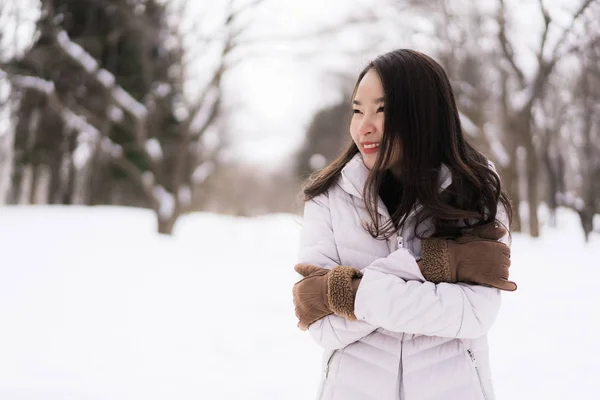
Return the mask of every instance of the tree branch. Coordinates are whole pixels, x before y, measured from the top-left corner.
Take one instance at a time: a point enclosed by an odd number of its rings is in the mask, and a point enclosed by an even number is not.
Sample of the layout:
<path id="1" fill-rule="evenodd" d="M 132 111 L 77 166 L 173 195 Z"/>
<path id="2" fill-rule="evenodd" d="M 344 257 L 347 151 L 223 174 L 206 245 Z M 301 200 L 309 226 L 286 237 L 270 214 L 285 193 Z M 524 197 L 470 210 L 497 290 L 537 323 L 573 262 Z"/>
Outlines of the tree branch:
<path id="1" fill-rule="evenodd" d="M 67 56 L 74 62 L 82 67 L 94 81 L 98 83 L 108 91 L 114 102 L 124 109 L 140 124 L 144 123 L 147 113 L 147 108 L 136 100 L 116 82 L 115 76 L 107 70 L 99 68 L 97 61 L 79 45 L 71 41 L 66 31 L 62 30 L 55 35 L 55 39 L 63 53 Z"/>
<path id="2" fill-rule="evenodd" d="M 220 88 L 215 87 L 212 92 L 210 98 L 206 101 L 201 109 L 197 113 L 195 118 L 191 121 L 189 129 L 190 139 L 191 142 L 198 140 L 203 135 L 206 130 L 217 118 L 221 105 L 221 97 Z"/>
<path id="3" fill-rule="evenodd" d="M 498 18 L 499 28 L 498 37 L 505 57 L 516 74 L 520 85 L 522 89 L 526 84 L 525 77 L 522 71 L 518 66 L 515 61 L 514 54 L 511 43 L 510 43 L 506 34 L 506 22 L 505 7 L 504 0 L 499 0 L 500 6 Z"/>
<path id="4" fill-rule="evenodd" d="M 548 12 L 543 3 L 543 0 L 539 0 L 540 9 L 544 19 L 544 29 L 541 40 L 540 48 L 537 56 L 538 64 L 542 64 L 543 60 L 543 55 L 547 39 L 550 24 L 552 20 Z"/>
<path id="5" fill-rule="evenodd" d="M 46 96 L 47 100 L 47 104 L 51 110 L 61 117 L 66 125 L 80 132 L 86 132 L 88 140 L 100 144 L 100 148 L 109 155 L 112 161 L 126 172 L 129 177 L 143 189 L 149 200 L 156 202 L 152 186 L 145 183 L 142 171 L 124 156 L 123 150 L 121 146 L 115 143 L 109 138 L 101 133 L 99 129 L 89 123 L 82 117 L 63 104 L 57 96 L 53 82 L 44 80 L 38 77 L 9 74 L 0 69 L 0 79 L 6 78 L 14 85 L 23 89 L 33 90 Z"/>
<path id="6" fill-rule="evenodd" d="M 295 41 L 303 41 L 313 39 L 321 39 L 322 37 L 338 33 L 343 30 L 358 25 L 378 22 L 380 17 L 369 12 L 367 15 L 351 17 L 337 24 L 325 27 L 314 31 L 296 35 L 291 35 L 275 37 L 261 37 L 249 38 L 245 40 L 239 40 L 234 43 L 235 48 L 242 45 L 248 45 L 258 43 L 263 44 L 281 42 L 288 44 Z"/>
<path id="7" fill-rule="evenodd" d="M 595 0 L 584 0 L 579 8 L 574 15 L 569 26 L 564 30 L 562 34 L 554 48 L 554 57 L 550 61 L 550 63 L 556 63 L 556 61 L 565 55 L 567 51 L 558 53 L 561 47 L 567 39 L 569 35 L 573 29 L 576 22 L 579 18 L 585 11 Z"/>

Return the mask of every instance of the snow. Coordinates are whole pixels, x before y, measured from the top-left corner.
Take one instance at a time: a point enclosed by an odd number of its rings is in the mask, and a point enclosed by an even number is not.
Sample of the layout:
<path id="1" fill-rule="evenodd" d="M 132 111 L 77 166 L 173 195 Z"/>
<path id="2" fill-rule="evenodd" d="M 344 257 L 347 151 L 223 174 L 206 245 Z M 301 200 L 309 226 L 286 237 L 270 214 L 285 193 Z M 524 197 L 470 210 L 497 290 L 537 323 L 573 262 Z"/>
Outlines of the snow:
<path id="1" fill-rule="evenodd" d="M 91 157 L 93 153 L 93 150 L 90 143 L 86 141 L 83 142 L 78 144 L 78 145 L 73 153 L 73 163 L 76 169 L 82 170 L 88 161 Z"/>
<path id="2" fill-rule="evenodd" d="M 118 158 L 122 156 L 123 154 L 123 147 L 115 143 L 107 137 L 103 137 L 101 141 L 101 147 L 103 151 L 104 151 L 112 157 L 114 158 Z"/>
<path id="3" fill-rule="evenodd" d="M 120 108 L 113 105 L 110 105 L 108 109 L 107 113 L 111 121 L 118 123 L 122 121 L 124 116 L 123 110 Z"/>
<path id="4" fill-rule="evenodd" d="M 66 31 L 62 30 L 57 34 L 57 41 L 60 46 L 72 59 L 80 64 L 87 72 L 92 73 L 96 72 L 98 68 L 98 64 L 96 60 L 80 46 L 72 41 L 70 39 Z"/>
<path id="5" fill-rule="evenodd" d="M 110 72 L 104 69 L 99 69 L 97 61 L 79 45 L 73 42 L 65 31 L 60 31 L 57 35 L 57 40 L 62 49 L 76 62 L 80 64 L 88 73 L 95 75 L 99 82 L 105 87 L 110 90 L 113 97 L 120 107 L 124 108 L 139 120 L 143 120 L 148 113 L 147 108 L 142 104 L 136 100 L 120 86 L 115 86 L 116 79 Z"/>
<path id="6" fill-rule="evenodd" d="M 490 144 L 490 148 L 495 160 L 504 168 L 508 167 L 511 161 L 510 155 L 509 155 L 504 146 L 500 140 L 500 131 L 494 124 L 490 123 L 486 123 L 483 130 L 485 135 L 487 139 Z"/>
<path id="7" fill-rule="evenodd" d="M 6 207 L 0 212 L 0 236 L 5 260 L 0 266 L 0 398 L 29 400 L 64 399 L 214 399 L 299 400 L 314 399 L 320 374 L 320 350 L 307 333 L 296 328 L 290 289 L 297 276 L 292 268 L 296 260 L 300 218 L 284 214 L 252 218 L 237 218 L 198 212 L 181 218 L 172 237 L 155 235 L 156 221 L 151 211 L 112 207 Z M 594 235 L 586 246 L 575 213 L 561 209 L 558 214 L 558 228 L 543 227 L 541 240 L 514 234 L 511 272 L 520 289 L 503 295 L 501 314 L 490 332 L 491 359 L 498 399 L 596 399 L 600 388 L 599 342 L 597 338 L 600 267 L 600 236 Z"/>
<path id="8" fill-rule="evenodd" d="M 321 154 L 313 154 L 309 159 L 309 164 L 310 168 L 314 171 L 319 170 L 323 168 L 327 165 L 327 161 L 326 157 Z"/>
<path id="9" fill-rule="evenodd" d="M 116 83 L 116 79 L 114 75 L 107 70 L 105 69 L 100 69 L 97 73 L 96 75 L 99 81 L 108 89 L 112 88 L 115 84 Z"/>
<path id="10" fill-rule="evenodd" d="M 215 103 L 219 101 L 220 93 L 220 89 L 214 86 L 209 89 L 203 102 L 200 108 L 194 116 L 190 125 L 190 131 L 192 135 L 198 134 L 205 126 L 212 114 Z"/>
<path id="11" fill-rule="evenodd" d="M 194 184 L 201 184 L 212 174 L 215 169 L 214 163 L 210 161 L 206 161 L 201 164 L 196 168 L 192 174 L 192 180 Z"/>
<path id="12" fill-rule="evenodd" d="M 182 206 L 188 206 L 191 204 L 192 198 L 192 191 L 189 185 L 184 185 L 179 188 L 178 193 L 178 197 L 179 201 Z"/>
<path id="13" fill-rule="evenodd" d="M 497 137 L 490 137 L 488 134 L 488 139 L 490 142 L 492 154 L 502 167 L 508 167 L 510 163 L 510 157 L 506 151 L 504 147 Z"/>
<path id="14" fill-rule="evenodd" d="M 136 100 L 127 92 L 123 89 L 118 86 L 112 89 L 112 94 L 115 100 L 120 106 L 129 112 L 133 115 L 139 120 L 143 120 L 147 116 L 148 112 L 147 108 Z"/>
<path id="15" fill-rule="evenodd" d="M 11 77 L 11 81 L 16 85 L 23 88 L 28 88 L 36 90 L 49 95 L 53 93 L 55 89 L 54 83 L 43 79 L 31 76 L 13 75 Z M 0 70 L 0 79 L 6 76 L 6 73 Z"/>
<path id="16" fill-rule="evenodd" d="M 62 117 L 65 122 L 69 127 L 78 131 L 82 134 L 87 135 L 89 140 L 97 140 L 100 138 L 101 134 L 94 126 L 88 123 L 85 119 L 69 110 L 70 109 L 65 108 L 62 113 Z"/>
<path id="17" fill-rule="evenodd" d="M 173 215 L 175 211 L 176 203 L 174 196 L 170 193 L 161 185 L 156 185 L 153 189 L 153 194 L 159 205 L 158 215 L 161 220 L 167 220 Z"/>
<path id="18" fill-rule="evenodd" d="M 2 82 L 0 77 L 0 206 L 4 205 L 8 198 L 9 191 L 11 190 L 14 154 L 14 149 L 15 131 L 14 124 L 11 123 L 11 116 L 15 102 L 10 100 L 10 89 L 8 83 Z"/>
<path id="19" fill-rule="evenodd" d="M 144 171 L 141 176 L 143 186 L 149 187 L 153 186 L 155 182 L 155 178 L 154 174 L 150 171 Z"/>
<path id="20" fill-rule="evenodd" d="M 512 110 L 520 111 L 526 106 L 531 99 L 533 94 L 533 87 L 534 83 L 530 83 L 522 90 L 518 90 L 513 93 L 509 96 L 509 100 L 511 104 Z"/>
<path id="21" fill-rule="evenodd" d="M 174 108 L 174 115 L 175 119 L 179 122 L 182 122 L 186 120 L 189 116 L 189 112 L 186 107 L 182 104 L 176 104 Z"/>
<path id="22" fill-rule="evenodd" d="M 461 120 L 461 125 L 463 129 L 466 134 L 472 137 L 476 137 L 480 135 L 480 129 L 472 122 L 470 118 L 469 118 L 461 112 L 459 112 L 460 122 Z"/>
<path id="23" fill-rule="evenodd" d="M 154 90 L 155 95 L 159 98 L 162 98 L 166 96 L 170 93 L 172 89 L 170 84 L 163 82 L 159 82 L 156 86 Z"/>
<path id="24" fill-rule="evenodd" d="M 148 154 L 151 158 L 152 160 L 157 161 L 161 160 L 163 158 L 163 154 L 161 146 L 159 141 L 155 138 L 151 138 L 146 141 L 145 145 L 145 149 Z"/>
<path id="25" fill-rule="evenodd" d="M 495 161 L 503 167 L 507 167 L 510 163 L 510 157 L 499 138 L 499 131 L 492 123 L 486 123 L 482 132 L 466 115 L 461 112 L 458 112 L 463 130 L 469 137 L 477 137 L 483 133 L 490 146 L 490 150 Z"/>

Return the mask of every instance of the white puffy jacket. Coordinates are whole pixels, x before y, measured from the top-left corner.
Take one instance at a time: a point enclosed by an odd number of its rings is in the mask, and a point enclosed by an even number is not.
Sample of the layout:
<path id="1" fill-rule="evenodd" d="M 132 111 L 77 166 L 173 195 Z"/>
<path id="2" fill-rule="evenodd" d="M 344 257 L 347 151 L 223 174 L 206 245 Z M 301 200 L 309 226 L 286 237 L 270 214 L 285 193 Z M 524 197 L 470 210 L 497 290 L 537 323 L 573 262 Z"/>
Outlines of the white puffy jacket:
<path id="1" fill-rule="evenodd" d="M 312 324 L 309 329 L 314 340 L 324 348 L 323 371 L 318 400 L 490 400 L 494 398 L 490 371 L 486 333 L 494 322 L 500 307 L 500 291 L 493 288 L 465 284 L 433 283 L 425 281 L 416 262 L 421 253 L 420 240 L 416 237 L 410 216 L 403 230 L 387 240 L 376 240 L 361 226 L 361 221 L 370 221 L 361 195 L 369 171 L 358 153 L 343 169 L 340 179 L 325 193 L 306 203 L 298 262 L 309 263 L 327 268 L 344 265 L 362 269 L 363 276 L 355 301 L 355 311 L 358 321 L 349 321 L 336 315 L 330 315 Z M 445 167 L 440 174 L 440 191 L 451 183 L 451 173 Z M 390 216 L 380 198 L 377 210 L 385 222 Z M 498 219 L 507 226 L 505 211 Z"/>

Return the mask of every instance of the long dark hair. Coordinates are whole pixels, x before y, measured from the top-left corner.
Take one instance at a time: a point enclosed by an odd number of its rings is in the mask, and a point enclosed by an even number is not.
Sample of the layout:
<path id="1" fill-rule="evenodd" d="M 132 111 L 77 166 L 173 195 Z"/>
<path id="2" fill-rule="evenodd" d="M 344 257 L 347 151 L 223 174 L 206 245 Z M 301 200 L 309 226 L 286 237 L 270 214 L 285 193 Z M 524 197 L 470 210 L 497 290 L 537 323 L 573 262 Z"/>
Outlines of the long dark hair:
<path id="1" fill-rule="evenodd" d="M 512 221 L 512 210 L 509 199 L 501 187 L 500 179 L 490 166 L 485 156 L 474 148 L 464 137 L 452 87 L 443 68 L 431 58 L 415 50 L 401 49 L 381 55 L 367 65 L 359 76 L 352 95 L 353 100 L 359 84 L 370 68 L 376 71 L 383 85 L 385 100 L 384 131 L 378 157 L 369 174 L 363 193 L 365 206 L 371 220 L 367 228 L 374 238 L 387 238 L 403 225 L 413 208 L 419 203 L 423 206 L 417 214 L 416 227 L 427 218 L 432 218 L 435 225 L 435 236 L 455 237 L 461 234 L 460 222 L 469 227 L 473 225 L 469 222 L 474 219 L 476 225 L 495 221 L 499 202 L 506 208 L 508 220 Z M 343 168 L 360 151 L 352 142 L 347 149 L 327 167 L 311 176 L 303 188 L 304 200 L 307 201 L 327 191 L 338 179 Z M 384 181 L 389 182 L 389 164 L 395 149 L 402 149 L 399 164 L 401 190 L 395 201 L 397 205 L 391 215 L 391 220 L 382 225 L 377 210 L 377 203 Z M 442 165 L 447 165 L 452 175 L 452 184 L 441 193 L 438 179 Z"/>

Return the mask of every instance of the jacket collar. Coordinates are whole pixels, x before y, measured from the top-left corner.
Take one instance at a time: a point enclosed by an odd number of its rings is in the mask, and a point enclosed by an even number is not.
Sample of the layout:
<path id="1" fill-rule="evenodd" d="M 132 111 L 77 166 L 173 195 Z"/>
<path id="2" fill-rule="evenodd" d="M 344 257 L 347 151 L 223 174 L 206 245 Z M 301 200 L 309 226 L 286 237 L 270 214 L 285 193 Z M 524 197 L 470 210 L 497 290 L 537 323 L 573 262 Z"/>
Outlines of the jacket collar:
<path id="1" fill-rule="evenodd" d="M 344 167 L 341 172 L 341 177 L 339 185 L 344 191 L 362 200 L 363 198 L 363 191 L 369 172 L 368 168 L 364 165 L 361 153 L 357 153 Z M 441 191 L 447 188 L 452 182 L 451 170 L 444 164 L 442 164 L 439 175 L 438 180 Z M 385 217 L 390 218 L 390 216 L 382 200 L 378 196 L 378 203 L 377 208 L 379 213 Z"/>

